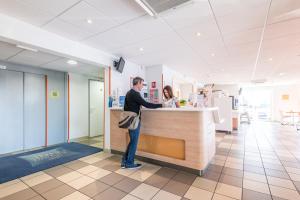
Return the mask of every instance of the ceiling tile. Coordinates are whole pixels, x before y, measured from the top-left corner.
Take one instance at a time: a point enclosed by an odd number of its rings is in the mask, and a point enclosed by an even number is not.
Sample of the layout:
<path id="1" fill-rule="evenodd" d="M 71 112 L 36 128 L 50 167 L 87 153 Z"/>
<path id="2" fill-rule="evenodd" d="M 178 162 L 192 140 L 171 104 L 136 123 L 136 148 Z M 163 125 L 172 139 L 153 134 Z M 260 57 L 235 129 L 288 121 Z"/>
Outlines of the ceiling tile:
<path id="1" fill-rule="evenodd" d="M 100 11 L 105 15 L 116 21 L 120 24 L 134 19 L 146 14 L 145 13 L 144 10 L 134 1 L 114 0 L 85 0 L 85 3 L 86 2 Z"/>
<path id="2" fill-rule="evenodd" d="M 103 77 L 103 68 L 99 66 L 91 65 L 84 63 L 80 62 L 79 61 L 77 65 L 71 65 L 67 64 L 68 59 L 64 58 L 63 58 L 52 62 L 51 62 L 41 66 L 43 68 L 52 69 L 54 70 L 67 72 L 78 73 L 87 75 Z"/>
<path id="3" fill-rule="evenodd" d="M 276 23 L 281 21 L 285 21 L 293 19 L 298 18 L 300 17 L 300 1 L 298 0 L 272 0 L 271 8 L 270 8 L 268 20 L 268 24 Z"/>
<path id="4" fill-rule="evenodd" d="M 28 5 L 36 9 L 37 10 L 45 11 L 54 16 L 56 16 L 60 14 L 66 10 L 70 7 L 79 2 L 81 0 L 22 0 L 23 3 Z"/>
<path id="5" fill-rule="evenodd" d="M 23 51 L 10 59 L 7 60 L 10 62 L 21 64 L 34 66 L 38 66 L 55 60 L 60 58 L 57 56 L 41 52 L 34 52 L 26 50 Z"/>
<path id="6" fill-rule="evenodd" d="M 90 33 L 91 35 L 97 33 L 102 32 L 112 27 L 117 25 L 117 23 L 111 19 L 102 14 L 102 13 L 88 4 L 84 2 L 80 2 L 80 3 L 70 9 L 62 15 L 59 18 L 66 22 L 67 22 L 74 25 L 83 30 Z M 88 19 L 92 20 L 92 24 L 87 23 Z"/>
<path id="7" fill-rule="evenodd" d="M 0 0 L 0 13 L 16 18 L 20 20 L 34 25 L 39 26 L 47 22 L 54 17 L 52 14 L 45 12 L 45 10 L 39 9 L 32 6 L 31 5 L 19 0 Z"/>
<path id="8" fill-rule="evenodd" d="M 181 29 L 181 28 L 193 26 L 195 24 L 200 24 L 205 23 L 208 21 L 212 21 L 213 17 L 212 14 L 208 1 L 192 1 L 192 2 L 180 7 L 177 9 L 172 9 L 161 14 L 160 16 L 165 19 L 167 23 L 171 25 L 174 29 Z"/>
<path id="9" fill-rule="evenodd" d="M 87 31 L 89 30 L 81 29 L 81 28 L 57 18 L 45 26 L 43 28 L 48 31 L 51 32 L 55 33 L 63 37 L 73 40 L 78 41 L 91 35 L 93 34 Z"/>
<path id="10" fill-rule="evenodd" d="M 23 50 L 19 48 L 18 48 L 14 45 L 4 42 L 1 42 L 0 40 L 0 60 L 6 60 L 6 59 L 15 55 L 21 51 Z"/>

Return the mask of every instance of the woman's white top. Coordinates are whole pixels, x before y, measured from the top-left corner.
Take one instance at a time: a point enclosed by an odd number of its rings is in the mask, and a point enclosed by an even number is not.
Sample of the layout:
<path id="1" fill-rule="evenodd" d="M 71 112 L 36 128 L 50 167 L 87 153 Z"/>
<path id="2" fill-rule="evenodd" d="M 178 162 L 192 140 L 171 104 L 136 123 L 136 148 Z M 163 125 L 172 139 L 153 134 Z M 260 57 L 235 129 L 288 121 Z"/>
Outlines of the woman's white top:
<path id="1" fill-rule="evenodd" d="M 172 108 L 176 108 L 176 102 L 178 102 L 176 97 L 174 97 L 168 100 L 165 99 L 163 102 L 163 107 Z"/>

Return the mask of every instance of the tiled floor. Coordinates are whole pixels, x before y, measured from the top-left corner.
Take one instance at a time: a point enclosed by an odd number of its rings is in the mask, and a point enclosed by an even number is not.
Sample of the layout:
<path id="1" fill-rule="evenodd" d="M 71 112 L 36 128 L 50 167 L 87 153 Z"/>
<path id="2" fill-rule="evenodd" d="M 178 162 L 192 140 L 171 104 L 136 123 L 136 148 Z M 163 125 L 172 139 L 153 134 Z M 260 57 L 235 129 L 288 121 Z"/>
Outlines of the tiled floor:
<path id="1" fill-rule="evenodd" d="M 91 137 L 86 137 L 78 139 L 75 139 L 74 142 L 76 142 L 92 146 L 100 148 L 103 148 L 103 135 L 99 136 Z"/>
<path id="2" fill-rule="evenodd" d="M 300 199 L 300 135 L 293 128 L 267 123 L 257 123 L 253 125 L 244 125 L 239 132 L 228 135 L 217 133 L 216 144 L 217 150 L 214 159 L 203 177 L 172 169 L 145 163 L 141 169 L 135 170 L 120 169 L 119 156 L 101 152 L 78 160 L 0 185 L 0 199 L 25 200 L 40 200 L 44 199 L 55 200 L 85 200 L 89 199 L 100 200 L 114 200 L 121 199 L 128 200 L 151 199 L 157 200 L 186 199 L 217 200 L 230 200 L 234 199 L 255 200 L 277 200 L 286 199 L 295 200 Z"/>

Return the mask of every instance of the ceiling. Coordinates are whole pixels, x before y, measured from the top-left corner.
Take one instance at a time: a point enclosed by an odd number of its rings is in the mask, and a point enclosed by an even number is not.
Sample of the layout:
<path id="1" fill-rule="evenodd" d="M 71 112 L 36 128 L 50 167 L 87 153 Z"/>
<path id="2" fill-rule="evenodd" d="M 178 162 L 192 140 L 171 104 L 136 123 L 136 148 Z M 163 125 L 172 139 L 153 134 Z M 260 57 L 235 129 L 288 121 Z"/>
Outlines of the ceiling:
<path id="1" fill-rule="evenodd" d="M 193 77 L 203 82 L 228 83 L 247 82 L 266 79 L 270 82 L 279 82 L 300 81 L 300 0 L 194 0 L 174 9 L 161 13 L 157 18 L 153 18 L 146 14 L 142 8 L 133 0 L 5 0 L 0 0 L 0 12 L 19 19 L 60 35 L 125 58 L 138 64 L 146 66 L 158 64 L 164 64 L 185 75 Z M 87 19 L 91 19 L 93 24 L 87 23 Z M 45 56 L 45 60 L 53 58 Z"/>
<path id="2" fill-rule="evenodd" d="M 101 68 L 80 62 L 77 63 L 77 65 L 69 65 L 67 62 L 69 59 L 46 53 L 40 51 L 36 52 L 16 47 L 16 45 L 4 42 L 0 42 L 0 60 L 11 63 L 38 67 L 60 71 L 75 73 L 78 73 L 91 76 L 98 77 L 103 77 L 103 68 Z"/>

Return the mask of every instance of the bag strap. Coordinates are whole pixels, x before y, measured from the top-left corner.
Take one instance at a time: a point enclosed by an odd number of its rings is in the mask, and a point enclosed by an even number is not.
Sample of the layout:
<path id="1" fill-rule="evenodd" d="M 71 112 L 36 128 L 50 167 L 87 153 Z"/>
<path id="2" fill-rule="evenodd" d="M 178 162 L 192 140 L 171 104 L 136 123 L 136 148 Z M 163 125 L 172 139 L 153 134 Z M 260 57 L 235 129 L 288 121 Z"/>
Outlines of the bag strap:
<path id="1" fill-rule="evenodd" d="M 141 110 L 142 106 L 140 106 L 140 108 L 138 116 L 139 118 L 141 114 Z"/>

